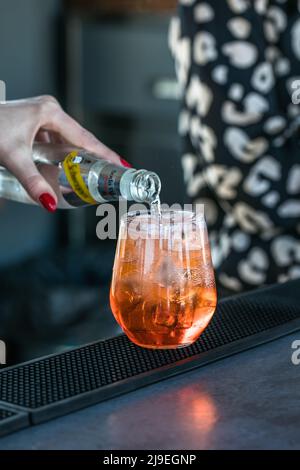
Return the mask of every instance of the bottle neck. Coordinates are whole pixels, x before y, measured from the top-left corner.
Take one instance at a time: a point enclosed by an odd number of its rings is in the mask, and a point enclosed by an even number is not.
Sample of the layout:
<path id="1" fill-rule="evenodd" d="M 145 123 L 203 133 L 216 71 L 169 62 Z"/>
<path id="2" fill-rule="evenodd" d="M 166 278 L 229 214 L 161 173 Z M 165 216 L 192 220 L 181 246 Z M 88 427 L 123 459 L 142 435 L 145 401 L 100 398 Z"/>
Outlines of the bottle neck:
<path id="1" fill-rule="evenodd" d="M 145 170 L 135 170 L 133 174 L 131 174 L 131 180 L 129 186 L 129 191 L 131 196 L 131 200 L 138 202 L 145 203 L 150 203 L 158 199 L 160 193 L 161 187 L 161 183 L 159 178 L 156 173 Z"/>
<path id="2" fill-rule="evenodd" d="M 99 202 L 105 202 L 117 200 L 121 197 L 129 201 L 134 201 L 140 203 L 150 203 L 159 197 L 161 186 L 160 178 L 155 173 L 144 170 L 128 169 L 110 163 L 106 161 L 99 161 L 92 165 L 89 177 L 89 187 L 92 197 Z"/>

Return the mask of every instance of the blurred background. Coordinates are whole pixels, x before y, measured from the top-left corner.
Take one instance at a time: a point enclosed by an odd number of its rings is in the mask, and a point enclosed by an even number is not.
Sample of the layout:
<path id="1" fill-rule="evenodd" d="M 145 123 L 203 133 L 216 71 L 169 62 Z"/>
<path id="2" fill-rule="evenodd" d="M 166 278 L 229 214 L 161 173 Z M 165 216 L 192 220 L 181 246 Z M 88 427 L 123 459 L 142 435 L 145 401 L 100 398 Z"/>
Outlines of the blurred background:
<path id="1" fill-rule="evenodd" d="M 171 16 L 176 13 L 176 0 L 42 0 L 2 0 L 0 19 L 0 79 L 6 82 L 8 100 L 44 94 L 53 94 L 68 112 L 94 133 L 97 137 L 119 153 L 135 167 L 154 170 L 160 175 L 162 182 L 162 200 L 167 203 L 184 202 L 184 191 L 179 156 L 177 129 L 179 98 L 173 63 L 168 47 L 168 28 Z M 51 214 L 40 209 L 1 200 L 0 263 L 1 292 L 0 309 L 0 338 L 6 341 L 8 365 L 115 334 L 119 331 L 109 309 L 108 296 L 115 246 L 115 241 L 101 241 L 96 238 L 97 221 L 95 207 Z"/>

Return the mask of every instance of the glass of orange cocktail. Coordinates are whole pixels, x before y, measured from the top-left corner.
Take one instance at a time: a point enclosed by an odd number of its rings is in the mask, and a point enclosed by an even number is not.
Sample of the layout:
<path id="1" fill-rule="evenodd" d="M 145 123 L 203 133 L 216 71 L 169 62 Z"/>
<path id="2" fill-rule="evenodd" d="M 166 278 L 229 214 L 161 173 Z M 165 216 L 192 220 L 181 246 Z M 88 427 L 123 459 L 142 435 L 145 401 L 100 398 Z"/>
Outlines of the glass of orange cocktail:
<path id="1" fill-rule="evenodd" d="M 116 319 L 130 340 L 142 347 L 160 349 L 177 348 L 187 346 L 194 342 L 207 326 L 215 311 L 217 300 L 216 289 L 206 225 L 203 213 L 197 213 L 186 211 L 143 211 L 141 212 L 130 212 L 124 216 L 121 221 L 119 238 L 115 258 L 110 296 L 111 308 Z"/>

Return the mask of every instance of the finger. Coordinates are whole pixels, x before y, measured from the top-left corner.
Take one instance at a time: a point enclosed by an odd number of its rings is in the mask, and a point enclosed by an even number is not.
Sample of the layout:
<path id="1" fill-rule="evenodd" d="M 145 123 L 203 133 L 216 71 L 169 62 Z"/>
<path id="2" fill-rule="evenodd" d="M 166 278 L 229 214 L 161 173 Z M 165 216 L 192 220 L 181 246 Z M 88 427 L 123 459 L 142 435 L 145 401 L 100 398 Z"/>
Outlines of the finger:
<path id="1" fill-rule="evenodd" d="M 62 111 L 60 115 L 57 119 L 54 125 L 57 126 L 57 131 L 59 131 L 63 138 L 72 144 L 85 149 L 102 157 L 117 164 L 120 164 L 121 157 L 116 153 L 100 141 L 90 132 L 84 128 L 72 118 Z"/>
<path id="2" fill-rule="evenodd" d="M 75 120 L 62 110 L 58 102 L 52 97 L 44 97 L 36 98 L 36 103 L 38 103 L 40 116 L 40 127 L 59 133 L 63 140 L 64 140 L 72 145 L 83 148 L 104 158 L 117 164 L 120 164 L 121 158 L 118 154 L 99 141 L 95 136 L 84 128 Z"/>
<path id="3" fill-rule="evenodd" d="M 44 208 L 51 212 L 55 212 L 57 205 L 57 198 L 53 189 L 51 186 L 39 172 L 32 160 L 30 152 L 24 150 L 23 152 L 19 151 L 11 154 L 11 158 L 7 159 L 4 163 L 5 166 L 19 181 L 32 199 L 38 203 L 42 204 Z"/>

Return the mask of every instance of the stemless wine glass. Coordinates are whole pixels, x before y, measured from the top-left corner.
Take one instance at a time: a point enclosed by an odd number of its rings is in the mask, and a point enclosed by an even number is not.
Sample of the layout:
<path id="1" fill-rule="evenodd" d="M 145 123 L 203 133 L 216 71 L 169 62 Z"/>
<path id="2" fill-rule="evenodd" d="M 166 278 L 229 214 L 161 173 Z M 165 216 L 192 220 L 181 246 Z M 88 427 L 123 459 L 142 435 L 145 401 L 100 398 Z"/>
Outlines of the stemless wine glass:
<path id="1" fill-rule="evenodd" d="M 111 306 L 114 316 L 129 339 L 138 345 L 147 348 L 164 349 L 184 347 L 194 342 L 207 326 L 214 313 L 217 301 L 216 289 L 206 225 L 203 213 L 195 213 L 187 211 L 163 211 L 159 214 L 150 210 L 140 212 L 130 212 L 122 217 L 114 266 L 110 297 Z"/>

